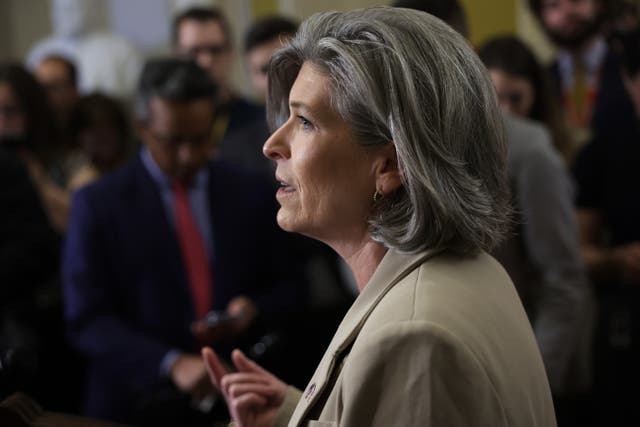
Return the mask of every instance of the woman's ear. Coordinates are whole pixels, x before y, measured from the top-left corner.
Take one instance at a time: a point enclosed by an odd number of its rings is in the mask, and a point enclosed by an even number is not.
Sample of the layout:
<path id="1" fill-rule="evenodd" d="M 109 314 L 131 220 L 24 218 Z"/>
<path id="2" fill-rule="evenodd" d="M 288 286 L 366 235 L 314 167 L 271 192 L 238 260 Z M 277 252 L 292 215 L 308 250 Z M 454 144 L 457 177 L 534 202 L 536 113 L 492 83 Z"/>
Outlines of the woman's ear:
<path id="1" fill-rule="evenodd" d="M 381 149 L 379 156 L 379 161 L 376 162 L 376 167 L 375 171 L 376 179 L 376 190 L 384 196 L 392 193 L 402 186 L 402 175 L 399 167 L 395 145 L 391 142 Z"/>

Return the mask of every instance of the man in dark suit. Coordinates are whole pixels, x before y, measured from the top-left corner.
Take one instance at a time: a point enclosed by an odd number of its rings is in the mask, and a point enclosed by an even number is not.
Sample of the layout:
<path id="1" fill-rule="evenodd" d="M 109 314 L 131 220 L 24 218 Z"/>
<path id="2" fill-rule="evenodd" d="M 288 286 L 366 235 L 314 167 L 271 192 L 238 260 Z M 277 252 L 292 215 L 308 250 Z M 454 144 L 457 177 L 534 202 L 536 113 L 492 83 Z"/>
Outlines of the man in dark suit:
<path id="1" fill-rule="evenodd" d="M 636 130 L 636 116 L 640 111 L 640 105 L 635 105 L 629 93 L 633 70 L 629 70 L 620 51 L 614 49 L 607 39 L 605 28 L 612 15 L 613 5 L 612 0 L 562 0 L 550 2 L 539 0 L 529 0 L 530 6 L 546 33 L 560 51 L 550 67 L 550 71 L 569 123 L 577 143 L 582 144 L 599 135 L 605 135 L 610 132 L 624 133 L 626 137 L 632 138 Z"/>
<path id="2" fill-rule="evenodd" d="M 217 149 L 218 155 L 233 164 L 252 171 L 264 173 L 271 177 L 274 173 L 273 164 L 262 155 L 262 145 L 270 134 L 266 123 L 264 106 L 255 104 L 234 90 L 231 80 L 235 53 L 230 26 L 224 14 L 217 8 L 192 7 L 183 11 L 173 19 L 173 36 L 174 50 L 179 56 L 193 59 L 204 69 L 218 86 L 218 112 L 214 125 L 214 133 L 219 142 Z"/>
<path id="3" fill-rule="evenodd" d="M 216 87 L 205 72 L 191 61 L 172 59 L 149 62 L 143 70 L 136 105 L 139 133 L 144 145 L 139 155 L 123 169 L 79 191 L 74 197 L 63 259 L 63 274 L 68 330 L 73 343 L 89 359 L 85 413 L 94 417 L 145 423 L 132 418 L 139 406 L 151 408 L 154 392 L 169 384 L 186 398 L 186 405 L 203 402 L 211 392 L 203 363 L 198 354 L 200 342 L 194 333 L 194 323 L 212 309 L 221 311 L 232 318 L 231 333 L 236 339 L 250 329 L 260 315 L 267 318 L 302 305 L 303 285 L 299 280 L 297 262 L 288 252 L 284 233 L 277 228 L 275 199 L 263 182 L 240 174 L 220 161 L 210 163 Z M 183 417 L 177 422 L 188 426 L 189 420 Z M 158 411 L 148 409 L 144 415 Z"/>

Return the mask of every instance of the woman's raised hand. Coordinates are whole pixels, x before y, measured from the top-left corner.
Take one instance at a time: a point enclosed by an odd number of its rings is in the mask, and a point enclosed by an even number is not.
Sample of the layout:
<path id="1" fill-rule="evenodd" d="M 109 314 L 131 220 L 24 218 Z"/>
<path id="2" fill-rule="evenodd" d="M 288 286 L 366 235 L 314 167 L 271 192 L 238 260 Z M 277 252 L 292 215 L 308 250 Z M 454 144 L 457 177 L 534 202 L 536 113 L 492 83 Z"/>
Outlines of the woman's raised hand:
<path id="1" fill-rule="evenodd" d="M 238 427 L 271 427 L 278 411 L 284 401 L 287 385 L 244 355 L 240 350 L 234 350 L 232 354 L 232 360 L 237 372 L 228 372 L 211 348 L 205 347 L 201 352 L 210 377 L 213 383 L 223 395 L 233 419 Z"/>

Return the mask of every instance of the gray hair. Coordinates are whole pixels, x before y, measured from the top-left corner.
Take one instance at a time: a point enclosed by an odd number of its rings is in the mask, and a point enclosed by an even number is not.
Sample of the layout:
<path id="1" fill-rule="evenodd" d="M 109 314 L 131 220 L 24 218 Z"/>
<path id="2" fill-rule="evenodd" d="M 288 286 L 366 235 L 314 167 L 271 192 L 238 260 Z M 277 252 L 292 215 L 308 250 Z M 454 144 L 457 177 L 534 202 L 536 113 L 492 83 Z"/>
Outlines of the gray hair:
<path id="1" fill-rule="evenodd" d="M 188 102 L 203 99 L 210 99 L 213 107 L 215 108 L 215 97 L 217 90 L 216 86 L 207 73 L 191 60 L 174 58 L 151 59 L 143 67 L 134 104 L 134 111 L 137 119 L 144 122 L 150 119 L 151 111 L 150 104 L 152 99 L 156 97 L 171 101 L 182 102 Z"/>
<path id="2" fill-rule="evenodd" d="M 394 144 L 403 181 L 402 188 L 376 205 L 370 221 L 372 239 L 404 252 L 419 252 L 427 249 L 469 254 L 493 248 L 502 238 L 509 218 L 509 195 L 506 174 L 506 146 L 502 121 L 492 84 L 482 64 L 463 37 L 438 19 L 423 12 L 398 8 L 376 7 L 343 13 L 331 12 L 316 14 L 306 20 L 289 44 L 275 53 L 270 64 L 269 77 L 268 120 L 274 130 L 289 117 L 288 94 L 303 63 L 308 61 L 326 75 L 330 81 L 331 103 L 353 131 L 359 144 L 372 147 Z"/>

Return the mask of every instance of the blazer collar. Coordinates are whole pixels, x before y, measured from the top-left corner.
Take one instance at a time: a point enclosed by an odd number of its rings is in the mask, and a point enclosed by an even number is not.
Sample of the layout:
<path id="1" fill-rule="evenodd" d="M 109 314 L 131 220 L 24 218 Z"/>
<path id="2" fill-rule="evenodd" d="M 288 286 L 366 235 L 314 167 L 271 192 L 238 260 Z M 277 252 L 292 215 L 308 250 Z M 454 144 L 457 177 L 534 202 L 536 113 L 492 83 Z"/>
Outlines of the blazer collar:
<path id="1" fill-rule="evenodd" d="M 300 400 L 289 422 L 289 427 L 298 426 L 323 393 L 337 360 L 343 351 L 351 345 L 359 333 L 370 314 L 389 290 L 427 259 L 435 256 L 437 252 L 429 251 L 416 254 L 403 254 L 393 249 L 389 249 L 369 281 L 347 313 L 338 328 L 315 373 L 304 391 Z"/>

